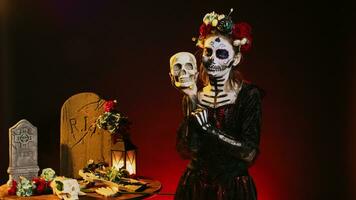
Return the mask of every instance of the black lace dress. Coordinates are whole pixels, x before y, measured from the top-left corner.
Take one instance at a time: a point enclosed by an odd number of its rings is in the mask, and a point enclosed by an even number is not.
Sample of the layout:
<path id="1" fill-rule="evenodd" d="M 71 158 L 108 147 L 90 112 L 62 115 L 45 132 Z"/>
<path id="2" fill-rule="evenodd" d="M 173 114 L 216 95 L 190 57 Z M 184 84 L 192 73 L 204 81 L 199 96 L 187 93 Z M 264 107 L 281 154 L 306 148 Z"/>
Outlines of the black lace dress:
<path id="1" fill-rule="evenodd" d="M 208 107 L 209 121 L 213 124 L 223 133 L 231 139 L 240 143 L 241 145 L 237 146 L 222 140 L 218 136 L 204 134 L 193 122 L 189 117 L 186 117 L 181 124 L 177 133 L 177 150 L 184 159 L 190 159 L 191 161 L 179 182 L 176 192 L 175 200 L 256 200 L 257 196 L 256 189 L 253 181 L 248 172 L 248 168 L 253 162 L 259 149 L 261 118 L 261 107 L 262 91 L 255 86 L 251 84 L 244 83 L 234 104 L 227 105 L 214 109 Z"/>

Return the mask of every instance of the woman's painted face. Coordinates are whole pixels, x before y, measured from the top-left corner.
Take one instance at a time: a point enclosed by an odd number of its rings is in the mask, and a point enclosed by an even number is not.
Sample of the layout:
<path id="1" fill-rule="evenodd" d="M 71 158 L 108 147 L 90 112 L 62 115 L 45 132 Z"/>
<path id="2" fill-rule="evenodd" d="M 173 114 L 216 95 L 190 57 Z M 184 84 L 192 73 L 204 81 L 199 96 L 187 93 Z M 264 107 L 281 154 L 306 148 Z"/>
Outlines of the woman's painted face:
<path id="1" fill-rule="evenodd" d="M 216 35 L 214 35 L 207 38 L 204 43 L 204 49 L 202 59 L 202 61 L 208 75 L 215 77 L 220 77 L 225 75 L 225 74 L 230 72 L 234 60 L 234 56 L 235 52 L 232 45 L 229 40 L 228 40 L 223 37 Z"/>

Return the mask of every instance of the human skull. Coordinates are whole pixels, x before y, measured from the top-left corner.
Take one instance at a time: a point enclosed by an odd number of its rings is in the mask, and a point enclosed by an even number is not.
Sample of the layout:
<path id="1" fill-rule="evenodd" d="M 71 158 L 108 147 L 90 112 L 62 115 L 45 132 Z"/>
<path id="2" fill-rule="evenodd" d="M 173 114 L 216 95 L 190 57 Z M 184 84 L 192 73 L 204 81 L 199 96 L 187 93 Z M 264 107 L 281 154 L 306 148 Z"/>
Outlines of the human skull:
<path id="1" fill-rule="evenodd" d="M 197 67 L 196 60 L 194 55 L 188 52 L 181 52 L 174 54 L 170 59 L 170 76 L 176 87 L 180 88 L 181 87 L 192 87 L 195 83 L 197 78 L 198 72 Z"/>
<path id="2" fill-rule="evenodd" d="M 237 65 L 239 61 L 239 57 L 235 57 L 235 52 L 231 43 L 228 39 L 223 36 L 217 35 L 213 35 L 209 37 L 204 41 L 204 49 L 202 58 L 202 62 L 206 70 L 207 74 L 213 77 L 220 77 L 225 75 L 230 72 L 232 66 Z"/>

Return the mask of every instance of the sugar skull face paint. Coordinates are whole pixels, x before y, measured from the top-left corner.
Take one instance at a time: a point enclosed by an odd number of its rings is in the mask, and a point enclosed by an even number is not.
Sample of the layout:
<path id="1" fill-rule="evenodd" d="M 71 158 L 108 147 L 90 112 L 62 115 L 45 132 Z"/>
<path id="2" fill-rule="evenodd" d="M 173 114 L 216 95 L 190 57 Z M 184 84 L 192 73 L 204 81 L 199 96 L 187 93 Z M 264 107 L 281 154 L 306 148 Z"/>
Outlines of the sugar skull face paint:
<path id="1" fill-rule="evenodd" d="M 211 76 L 215 77 L 219 77 L 225 75 L 225 74 L 230 72 L 234 60 L 234 56 L 235 52 L 232 45 L 229 40 L 228 40 L 223 37 L 214 35 L 207 38 L 204 43 L 204 49 L 202 59 L 202 61 L 207 73 Z"/>

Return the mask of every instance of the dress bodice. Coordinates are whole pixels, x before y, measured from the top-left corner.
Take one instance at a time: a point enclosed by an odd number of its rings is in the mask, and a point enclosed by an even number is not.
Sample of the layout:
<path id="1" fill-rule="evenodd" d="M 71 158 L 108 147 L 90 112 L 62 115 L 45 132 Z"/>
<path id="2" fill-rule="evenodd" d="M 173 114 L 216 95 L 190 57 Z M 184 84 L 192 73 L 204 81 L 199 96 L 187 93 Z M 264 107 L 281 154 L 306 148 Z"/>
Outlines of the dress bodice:
<path id="1" fill-rule="evenodd" d="M 177 143 L 177 149 L 182 153 L 189 153 L 188 157 L 192 160 L 190 167 L 209 171 L 209 175 L 228 174 L 245 174 L 250 163 L 247 163 L 240 157 L 254 150 L 258 151 L 260 137 L 261 115 L 261 105 L 262 91 L 252 84 L 243 84 L 238 96 L 233 104 L 229 104 L 215 108 L 207 107 L 209 116 L 208 121 L 214 126 L 235 140 L 240 142 L 244 145 L 240 148 L 234 147 L 225 143 L 219 142 L 217 138 L 212 136 L 206 135 L 199 127 L 194 124 L 187 117 L 182 123 L 178 132 Z"/>

